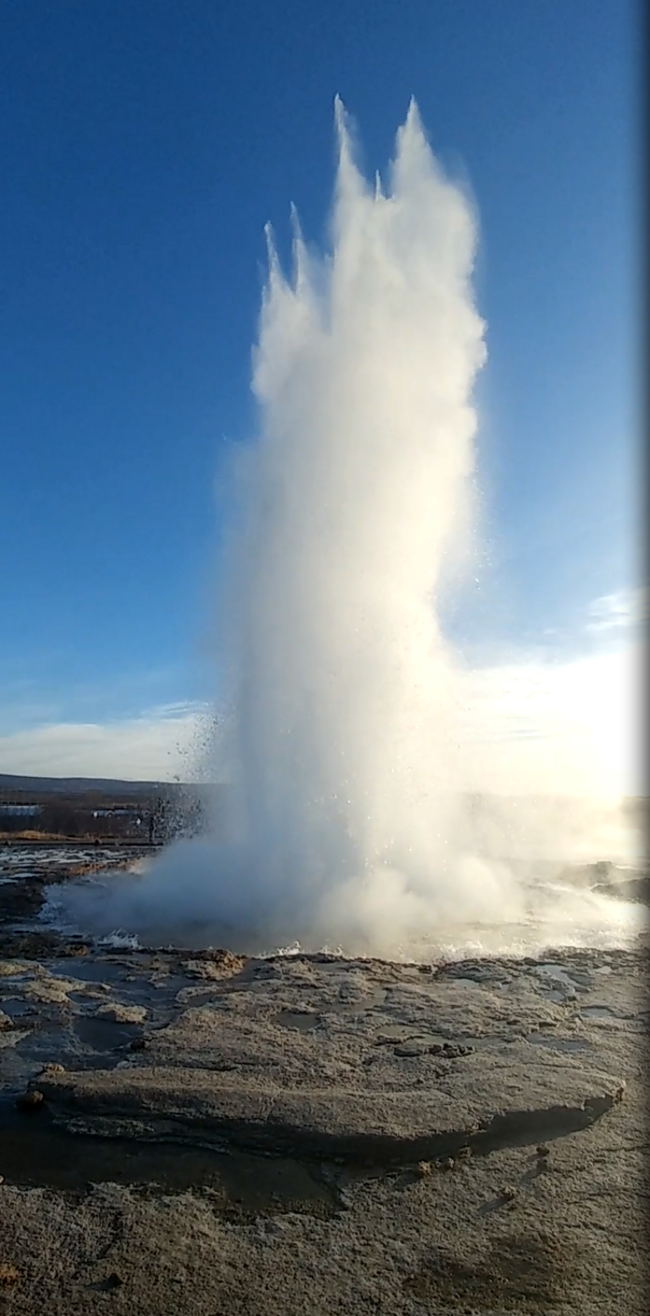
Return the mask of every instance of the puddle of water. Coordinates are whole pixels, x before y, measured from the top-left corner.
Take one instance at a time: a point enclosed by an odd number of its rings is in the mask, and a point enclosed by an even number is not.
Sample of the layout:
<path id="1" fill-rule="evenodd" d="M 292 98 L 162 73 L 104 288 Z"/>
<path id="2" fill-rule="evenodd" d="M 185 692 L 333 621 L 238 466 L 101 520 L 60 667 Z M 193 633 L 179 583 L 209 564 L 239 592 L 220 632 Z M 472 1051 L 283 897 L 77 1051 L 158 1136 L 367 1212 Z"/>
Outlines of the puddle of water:
<path id="1" fill-rule="evenodd" d="M 380 1042 L 384 1040 L 400 1042 L 410 1040 L 419 1035 L 414 1027 L 409 1029 L 408 1025 L 402 1024 L 388 1024 L 382 1024 L 376 1040 Z"/>
<path id="2" fill-rule="evenodd" d="M 24 1091 L 25 1084 L 37 1077 L 44 1065 L 54 1062 L 63 1064 L 69 1070 L 112 1069 L 125 1057 L 121 1050 L 97 1051 L 84 1046 L 74 1031 L 64 1026 L 42 1027 L 39 1022 L 25 1019 L 26 1032 L 17 1040 L 11 1065 L 3 1064 L 3 1093 Z"/>
<path id="3" fill-rule="evenodd" d="M 24 1115 L 6 1106 L 0 1109 L 0 1164 L 6 1182 L 24 1186 L 37 1186 L 78 1193 L 86 1191 L 90 1185 L 105 1182 L 159 1190 L 165 1193 L 179 1193 L 192 1189 L 210 1189 L 222 1199 L 222 1205 L 254 1214 L 299 1211 L 315 1214 L 332 1214 L 338 1205 L 334 1190 L 305 1165 L 289 1158 L 270 1158 L 238 1151 L 216 1152 L 170 1143 L 148 1143 L 122 1138 L 112 1138 L 68 1133 L 55 1127 L 47 1111 Z"/>
<path id="4" fill-rule="evenodd" d="M 278 1022 L 283 1026 L 290 1029 L 296 1029 L 302 1032 L 310 1031 L 315 1029 L 320 1021 L 318 1015 L 309 1013 L 287 1010 L 282 1010 L 277 1017 Z"/>
<path id="5" fill-rule="evenodd" d="M 129 961 L 95 960 L 89 957 L 51 961 L 49 968 L 69 978 L 77 979 L 80 984 L 99 985 L 105 982 L 112 990 L 106 992 L 105 1001 L 118 999 L 125 1004 L 146 1007 L 151 1022 L 161 1024 L 170 1021 L 177 1008 L 177 993 L 188 986 L 188 980 L 184 975 L 171 973 L 151 982 L 151 963 L 138 960 L 135 964 Z M 87 1003 L 89 998 L 82 993 L 72 993 L 73 999 Z M 188 1004 L 193 1005 L 204 1004 L 203 1000 L 194 997 Z M 205 994 L 205 1000 L 212 999 L 213 989 Z"/>
<path id="6" fill-rule="evenodd" d="M 27 1016 L 37 1017 L 40 1012 L 35 1002 L 23 1000 L 18 998 L 5 998 L 0 1002 L 2 1010 L 12 1019 L 17 1019 Z"/>
<path id="7" fill-rule="evenodd" d="M 605 1006 L 594 1005 L 582 1008 L 580 1012 L 582 1017 L 588 1020 L 606 1022 L 618 1026 L 624 1026 L 626 1030 L 643 1034 L 647 1034 L 647 1020 L 645 1016 L 636 1016 L 622 1011 L 618 1011 Z"/>
<path id="8" fill-rule="evenodd" d="M 386 989 L 379 989 L 374 993 L 364 997 L 349 1000 L 343 999 L 324 1003 L 320 1008 L 318 1013 L 324 1017 L 329 1014 L 341 1014 L 358 1015 L 383 1005 L 386 1001 L 387 993 Z"/>
<path id="9" fill-rule="evenodd" d="M 573 1039 L 561 1038 L 544 1033 L 532 1033 L 527 1036 L 526 1040 L 533 1045 L 539 1045 L 548 1047 L 552 1049 L 564 1052 L 575 1052 L 589 1049 L 589 1044 L 586 1040 L 577 1038 Z"/>
<path id="10" fill-rule="evenodd" d="M 136 1024 L 118 1023 L 111 1020 L 81 1015 L 77 1017 L 72 1025 L 75 1035 L 83 1045 L 91 1047 L 94 1051 L 105 1052 L 110 1052 L 120 1047 L 126 1046 L 136 1038 L 142 1035 L 142 1027 Z"/>
<path id="11" fill-rule="evenodd" d="M 458 1039 L 461 1044 L 469 1046 L 474 1050 L 478 1050 L 499 1047 L 505 1044 L 509 1045 L 521 1040 L 520 1035 L 514 1034 L 498 1035 L 500 1034 L 494 1034 L 490 1035 L 480 1035 L 476 1036 L 468 1035 L 458 1036 Z"/>
<path id="12" fill-rule="evenodd" d="M 549 962 L 533 966 L 531 970 L 536 976 L 544 978 L 550 978 L 555 980 L 575 992 L 576 985 L 568 970 L 563 966 L 557 963 Z"/>
<path id="13" fill-rule="evenodd" d="M 71 978 L 75 978 L 88 983 L 96 983 L 100 982 L 115 983 L 124 980 L 128 968 L 123 963 L 113 961 L 107 958 L 97 961 L 88 956 L 58 958 L 48 962 L 47 966 L 52 973 Z"/>

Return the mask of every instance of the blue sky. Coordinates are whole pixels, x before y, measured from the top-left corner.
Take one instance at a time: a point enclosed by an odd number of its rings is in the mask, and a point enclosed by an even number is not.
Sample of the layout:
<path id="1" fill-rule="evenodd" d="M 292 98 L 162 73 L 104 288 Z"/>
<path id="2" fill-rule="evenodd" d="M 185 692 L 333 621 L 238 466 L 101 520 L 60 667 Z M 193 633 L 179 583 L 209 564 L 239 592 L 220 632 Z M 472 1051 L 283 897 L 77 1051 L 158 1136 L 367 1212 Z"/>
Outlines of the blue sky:
<path id="1" fill-rule="evenodd" d="M 464 639 L 485 661 L 579 662 L 627 638 L 636 572 L 635 500 L 640 394 L 637 385 L 640 153 L 638 140 L 640 7 L 627 0 L 347 0 L 275 0 L 110 0 L 3 0 L 0 91 L 3 159 L 0 440 L 2 452 L 0 707 L 0 771 L 109 772 L 119 775 L 169 775 L 177 744 L 194 736 L 195 705 L 210 695 L 208 647 L 210 576 L 219 536 L 214 487 L 223 442 L 249 438 L 255 425 L 248 378 L 265 260 L 263 225 L 269 219 L 286 251 L 289 203 L 295 202 L 308 238 L 323 238 L 333 181 L 333 97 L 338 92 L 358 123 L 367 170 L 383 169 L 413 94 L 437 155 L 473 190 L 482 226 L 477 278 L 479 310 L 488 323 L 489 364 L 479 383 L 480 457 L 487 553 L 480 575 L 483 600 Z"/>

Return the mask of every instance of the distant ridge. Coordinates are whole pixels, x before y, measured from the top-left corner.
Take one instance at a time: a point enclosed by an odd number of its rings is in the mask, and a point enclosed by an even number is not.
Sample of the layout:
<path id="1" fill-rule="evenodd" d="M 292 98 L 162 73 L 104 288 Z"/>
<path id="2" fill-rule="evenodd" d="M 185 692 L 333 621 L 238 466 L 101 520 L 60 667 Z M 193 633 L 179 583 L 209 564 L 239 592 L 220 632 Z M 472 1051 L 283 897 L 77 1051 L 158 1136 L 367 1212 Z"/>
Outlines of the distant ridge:
<path id="1" fill-rule="evenodd" d="M 140 781 L 83 777 L 43 777 L 0 773 L 0 793 L 8 791 L 34 792 L 51 794 L 98 793 L 114 793 L 139 795 L 144 793 L 176 791 L 184 787 L 184 783 L 174 782 Z"/>
<path id="2" fill-rule="evenodd" d="M 179 790 L 200 791 L 202 786 L 209 788 L 220 783 L 192 783 L 175 781 L 131 780 L 85 777 L 37 776 L 0 773 L 0 793 L 4 790 L 30 791 L 54 793 L 99 792 L 116 792 L 137 794 L 155 791 L 173 792 Z M 621 801 L 624 808 L 650 804 L 650 797 L 645 796 L 622 796 Z M 476 800 L 492 798 L 487 792 L 474 795 Z M 565 797 L 557 796 L 559 802 Z M 525 799 L 533 797 L 521 797 Z"/>

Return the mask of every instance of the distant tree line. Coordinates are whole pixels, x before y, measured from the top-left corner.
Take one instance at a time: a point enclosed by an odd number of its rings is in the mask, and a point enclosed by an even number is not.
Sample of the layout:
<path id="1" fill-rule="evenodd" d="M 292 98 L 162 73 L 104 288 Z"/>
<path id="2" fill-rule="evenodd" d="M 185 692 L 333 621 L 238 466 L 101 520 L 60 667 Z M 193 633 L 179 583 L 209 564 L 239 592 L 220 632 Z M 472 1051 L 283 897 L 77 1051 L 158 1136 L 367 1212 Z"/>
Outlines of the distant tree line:
<path id="1" fill-rule="evenodd" d="M 144 844 L 163 844 L 180 835 L 196 835 L 206 829 L 205 801 L 187 791 L 177 792 L 119 799 L 98 794 L 44 795 L 20 798 L 20 792 L 7 792 L 0 799 L 0 835 L 40 834 L 61 837 L 140 841 Z"/>

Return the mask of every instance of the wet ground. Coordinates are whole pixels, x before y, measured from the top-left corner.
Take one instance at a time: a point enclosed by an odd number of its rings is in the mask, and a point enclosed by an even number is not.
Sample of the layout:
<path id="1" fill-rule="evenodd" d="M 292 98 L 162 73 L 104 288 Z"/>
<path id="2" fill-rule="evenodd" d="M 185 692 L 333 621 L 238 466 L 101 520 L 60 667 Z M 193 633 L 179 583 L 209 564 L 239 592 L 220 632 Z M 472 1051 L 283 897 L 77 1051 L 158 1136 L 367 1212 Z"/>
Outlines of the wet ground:
<path id="1" fill-rule="evenodd" d="M 557 948 L 532 956 L 471 957 L 417 964 L 299 954 L 256 957 L 223 950 L 142 948 L 120 936 L 103 945 L 38 919 L 48 885 L 138 863 L 132 852 L 96 855 L 81 848 L 63 856 L 1 855 L 0 992 L 0 1300 L 12 1313 L 86 1313 L 109 1301 L 115 1312 L 142 1313 L 348 1313 L 562 1313 L 566 1316 L 646 1310 L 645 1240 L 647 1205 L 647 952 L 640 937 L 623 946 Z M 603 866 L 581 879 L 614 886 L 623 877 Z M 645 891 L 643 872 L 623 880 L 637 882 L 636 899 Z"/>
<path id="2" fill-rule="evenodd" d="M 49 890 L 58 884 L 92 879 L 100 874 L 108 874 L 128 871 L 151 856 L 151 848 L 131 845 L 60 844 L 39 844 L 32 841 L 11 844 L 5 841 L 0 846 L 0 953 L 11 936 L 44 936 L 46 929 L 40 918 Z M 51 932 L 57 943 L 62 939 L 54 927 Z"/>

